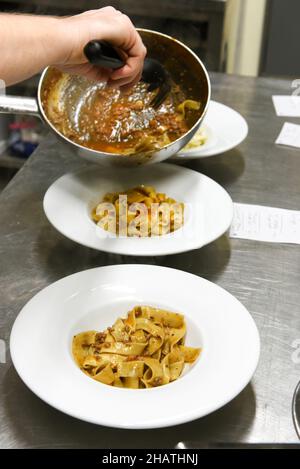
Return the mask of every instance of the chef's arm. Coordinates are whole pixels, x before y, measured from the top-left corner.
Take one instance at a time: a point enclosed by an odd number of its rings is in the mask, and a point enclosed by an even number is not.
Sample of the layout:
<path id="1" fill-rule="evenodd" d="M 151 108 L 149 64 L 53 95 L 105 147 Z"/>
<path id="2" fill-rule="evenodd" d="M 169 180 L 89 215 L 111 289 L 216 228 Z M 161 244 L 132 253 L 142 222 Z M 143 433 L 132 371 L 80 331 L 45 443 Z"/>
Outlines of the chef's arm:
<path id="1" fill-rule="evenodd" d="M 0 14 L 0 79 L 4 80 L 7 86 L 23 80 L 39 72 L 48 65 L 53 65 L 71 73 L 81 74 L 95 80 L 105 79 L 117 86 L 132 84 L 139 80 L 141 73 L 146 50 L 138 33 L 128 17 L 112 7 L 107 7 L 97 10 L 91 10 L 75 16 L 67 17 L 38 16 L 17 14 Z M 88 63 L 83 53 L 83 49 L 86 43 L 93 39 L 107 40 L 119 50 L 126 62 L 122 68 L 114 71 L 103 70 Z"/>

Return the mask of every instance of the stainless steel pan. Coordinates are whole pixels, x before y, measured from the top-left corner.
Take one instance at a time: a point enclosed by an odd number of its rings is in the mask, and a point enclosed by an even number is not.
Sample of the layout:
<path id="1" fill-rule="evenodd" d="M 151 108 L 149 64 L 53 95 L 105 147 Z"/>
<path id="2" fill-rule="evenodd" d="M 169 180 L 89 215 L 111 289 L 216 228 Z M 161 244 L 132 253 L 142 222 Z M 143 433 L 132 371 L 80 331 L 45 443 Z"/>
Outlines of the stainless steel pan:
<path id="1" fill-rule="evenodd" d="M 139 30 L 148 51 L 149 56 L 157 59 L 166 67 L 173 79 L 185 92 L 187 97 L 201 102 L 201 107 L 199 112 L 191 126 L 190 130 L 178 139 L 163 148 L 130 155 L 107 153 L 86 148 L 72 141 L 60 133 L 46 115 L 41 98 L 47 82 L 47 78 L 51 72 L 50 68 L 45 69 L 40 78 L 37 95 L 37 99 L 24 97 L 0 95 L 0 113 L 16 113 L 27 114 L 41 117 L 58 138 L 68 144 L 82 157 L 92 162 L 107 165 L 115 164 L 122 165 L 136 165 L 160 162 L 175 154 L 189 142 L 200 126 L 207 109 L 210 98 L 210 81 L 206 70 L 200 59 L 186 46 L 173 38 L 158 32 L 147 30 Z M 62 101 L 68 108 L 70 115 L 74 114 L 83 97 L 88 91 L 88 86 L 94 86 L 89 82 L 75 76 L 70 76 L 68 86 L 63 88 L 57 99 Z"/>

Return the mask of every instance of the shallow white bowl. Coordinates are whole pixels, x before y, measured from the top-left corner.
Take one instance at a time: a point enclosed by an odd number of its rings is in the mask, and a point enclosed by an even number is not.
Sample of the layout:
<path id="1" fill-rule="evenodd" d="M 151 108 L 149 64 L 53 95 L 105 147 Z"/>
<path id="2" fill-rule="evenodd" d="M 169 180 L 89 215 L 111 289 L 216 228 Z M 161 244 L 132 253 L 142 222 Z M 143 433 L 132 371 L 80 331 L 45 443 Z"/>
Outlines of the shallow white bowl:
<path id="1" fill-rule="evenodd" d="M 85 246 L 108 252 L 127 255 L 152 256 L 177 253 L 199 248 L 213 241 L 222 235 L 230 226 L 233 214 L 233 207 L 231 198 L 221 186 L 211 179 L 195 171 L 169 164 L 164 163 L 142 168 L 105 168 L 93 167 L 80 172 L 68 174 L 55 181 L 45 194 L 44 201 L 44 210 L 48 219 L 57 230 L 70 239 Z M 163 192 L 177 201 L 185 203 L 185 222 L 182 228 L 168 235 L 143 238 L 121 237 L 112 237 L 111 234 L 96 225 L 91 218 L 91 211 L 102 199 L 105 193 L 129 189 L 140 184 L 151 185 L 159 192 Z"/>
<path id="2" fill-rule="evenodd" d="M 169 160 L 178 160 L 196 159 L 216 155 L 227 151 L 237 146 L 247 137 L 248 131 L 248 126 L 246 121 L 243 116 L 233 109 L 223 104 L 214 101 L 210 101 L 208 110 L 201 127 L 207 138 L 206 142 L 202 145 L 192 149 L 183 149 Z"/>
<path id="3" fill-rule="evenodd" d="M 116 265 L 88 270 L 64 278 L 49 286 L 37 294 L 22 310 L 15 321 L 10 338 L 10 351 L 15 368 L 23 381 L 35 394 L 52 406 L 79 419 L 98 424 L 123 428 L 151 428 L 175 425 L 204 416 L 223 406 L 236 396 L 249 382 L 257 366 L 260 348 L 259 335 L 253 319 L 239 301 L 226 291 L 212 283 L 194 275 L 170 268 L 146 265 Z M 113 324 L 117 317 L 124 316 L 134 305 L 147 304 L 181 312 L 185 315 L 187 326 L 186 345 L 199 346 L 204 348 L 198 360 L 176 382 L 156 388 L 136 390 L 115 388 L 95 381 L 83 373 L 74 362 L 71 353 L 71 343 L 74 334 L 91 329 L 101 330 Z"/>

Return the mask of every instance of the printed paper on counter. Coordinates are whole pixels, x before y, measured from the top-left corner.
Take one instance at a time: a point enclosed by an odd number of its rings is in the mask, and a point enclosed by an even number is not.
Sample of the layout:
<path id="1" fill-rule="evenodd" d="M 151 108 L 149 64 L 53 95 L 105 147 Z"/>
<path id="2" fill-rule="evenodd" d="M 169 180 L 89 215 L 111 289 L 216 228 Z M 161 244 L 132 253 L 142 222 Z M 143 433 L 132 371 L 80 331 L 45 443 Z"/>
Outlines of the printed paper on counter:
<path id="1" fill-rule="evenodd" d="M 298 148 L 300 148 L 300 125 L 285 122 L 283 126 L 281 131 L 275 143 L 278 144 L 290 146 Z"/>
<path id="2" fill-rule="evenodd" d="M 276 113 L 279 116 L 292 117 L 300 117 L 300 96 L 282 95 L 273 95 L 272 98 L 274 106 Z"/>
<path id="3" fill-rule="evenodd" d="M 267 242 L 300 244 L 300 211 L 263 206 L 234 203 L 234 212 L 233 221 L 230 230 L 230 237 L 254 240 Z"/>

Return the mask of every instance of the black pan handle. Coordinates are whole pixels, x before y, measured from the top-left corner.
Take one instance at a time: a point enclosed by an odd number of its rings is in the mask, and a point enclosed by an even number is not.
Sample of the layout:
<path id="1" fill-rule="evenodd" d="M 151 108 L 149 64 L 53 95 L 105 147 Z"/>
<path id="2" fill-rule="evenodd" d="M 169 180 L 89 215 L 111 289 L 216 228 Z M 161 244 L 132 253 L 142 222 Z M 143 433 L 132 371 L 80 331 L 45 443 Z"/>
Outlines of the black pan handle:
<path id="1" fill-rule="evenodd" d="M 85 45 L 84 49 L 84 53 L 90 63 L 97 66 L 105 68 L 118 69 L 124 66 L 125 63 L 114 48 L 114 47 L 105 41 L 97 40 L 92 40 Z"/>

